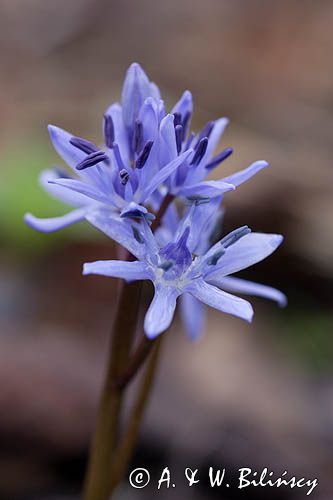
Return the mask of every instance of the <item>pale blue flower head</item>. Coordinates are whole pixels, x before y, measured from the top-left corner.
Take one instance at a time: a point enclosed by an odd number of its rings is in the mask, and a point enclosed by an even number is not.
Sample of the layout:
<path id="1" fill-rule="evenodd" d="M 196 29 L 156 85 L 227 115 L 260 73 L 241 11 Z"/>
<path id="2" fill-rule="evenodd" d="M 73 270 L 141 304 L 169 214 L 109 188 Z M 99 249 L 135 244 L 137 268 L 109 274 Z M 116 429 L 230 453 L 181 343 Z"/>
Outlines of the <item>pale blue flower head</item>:
<path id="1" fill-rule="evenodd" d="M 189 336 L 194 339 L 198 337 L 203 324 L 203 313 L 202 304 L 206 304 L 223 312 L 237 316 L 247 321 L 252 321 L 253 309 L 249 302 L 226 291 L 265 296 L 277 301 L 280 305 L 284 305 L 286 299 L 282 293 L 274 289 L 228 276 L 262 260 L 271 254 L 282 242 L 282 235 L 254 233 L 246 226 L 237 229 L 223 238 L 213 245 L 209 243 L 211 220 L 216 218 L 216 203 L 201 206 L 195 202 L 176 226 L 171 242 L 163 244 L 163 227 L 156 237 L 151 231 L 149 222 L 144 214 L 131 221 L 136 246 L 130 239 L 128 248 L 139 260 L 132 262 L 127 262 L 114 260 L 89 263 L 84 264 L 84 274 L 97 274 L 125 279 L 129 281 L 140 280 L 149 280 L 154 283 L 155 292 L 153 300 L 146 314 L 144 324 L 146 335 L 150 338 L 154 338 L 169 327 L 173 318 L 178 297 L 182 297 L 182 314 Z"/>
<path id="2" fill-rule="evenodd" d="M 31 227 L 44 232 L 56 231 L 83 219 L 100 228 L 119 243 L 123 240 L 123 233 L 127 231 L 128 221 L 122 217 L 132 207 L 157 212 L 164 198 L 168 193 L 180 197 L 200 196 L 219 197 L 247 180 L 268 164 L 263 161 L 255 162 L 244 170 L 221 180 L 206 180 L 207 175 L 233 152 L 231 148 L 226 148 L 215 157 L 214 152 L 229 120 L 223 118 L 209 122 L 198 135 L 189 132 L 193 106 L 192 94 L 186 90 L 170 113 L 166 113 L 157 86 L 150 81 L 140 65 L 134 63 L 128 68 L 123 87 L 121 103 L 112 104 L 105 112 L 103 120 L 104 143 L 101 147 L 54 126 L 49 126 L 50 137 L 58 154 L 72 170 L 72 175 L 59 168 L 43 171 L 39 179 L 42 185 L 50 194 L 73 207 L 72 211 L 61 217 L 42 219 L 26 213 L 25 220 Z"/>

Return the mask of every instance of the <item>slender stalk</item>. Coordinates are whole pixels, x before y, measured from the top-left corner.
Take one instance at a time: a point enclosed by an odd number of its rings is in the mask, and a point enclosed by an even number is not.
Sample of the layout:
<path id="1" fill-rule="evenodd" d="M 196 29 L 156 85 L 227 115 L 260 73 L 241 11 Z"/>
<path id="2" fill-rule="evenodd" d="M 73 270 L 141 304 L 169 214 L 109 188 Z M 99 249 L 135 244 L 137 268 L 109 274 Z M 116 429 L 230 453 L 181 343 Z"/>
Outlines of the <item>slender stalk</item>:
<path id="1" fill-rule="evenodd" d="M 112 343 L 108 362 L 107 371 L 97 416 L 96 429 L 93 439 L 84 490 L 84 500 L 108 500 L 110 491 L 111 470 L 117 435 L 124 388 L 118 388 L 113 382 L 118 377 L 127 361 L 131 344 L 137 324 L 141 289 L 141 282 L 131 284 L 124 284 L 122 290 L 112 331 Z"/>
<path id="2" fill-rule="evenodd" d="M 120 482 L 126 472 L 133 453 L 134 448 L 136 443 L 145 408 L 152 390 L 157 366 L 159 358 L 162 337 L 160 336 L 157 340 L 153 342 L 153 349 L 148 359 L 146 368 L 142 378 L 141 385 L 138 392 L 138 396 L 135 402 L 130 415 L 127 429 L 124 437 L 121 441 L 115 453 L 114 460 L 111 487 L 110 493 L 112 494 Z"/>
<path id="3" fill-rule="evenodd" d="M 142 365 L 145 361 L 151 350 L 155 344 L 155 341 L 148 339 L 143 332 L 143 335 L 136 349 L 130 358 L 126 369 L 123 371 L 115 382 L 116 386 L 121 389 L 128 385 L 135 376 Z"/>
<path id="4" fill-rule="evenodd" d="M 138 399 L 134 407 L 126 437 L 119 449 L 120 457 L 120 462 L 113 460 L 116 452 L 118 430 L 124 392 L 129 382 L 134 376 L 150 352 L 151 346 L 144 341 L 139 345 L 139 349 L 126 367 L 137 323 L 141 288 L 141 283 L 137 282 L 133 284 L 124 284 L 121 291 L 115 319 L 112 330 L 112 342 L 105 379 L 97 416 L 96 428 L 92 443 L 84 488 L 83 500 L 109 500 L 111 492 L 118 483 L 130 457 L 136 439 L 143 413 L 150 391 L 157 360 L 157 354 L 153 356 L 149 364 Z M 157 229 L 169 205 L 174 199 L 174 195 L 167 195 L 162 203 L 157 216 L 152 225 L 153 232 Z M 125 260 L 132 260 L 132 256 L 126 251 Z"/>

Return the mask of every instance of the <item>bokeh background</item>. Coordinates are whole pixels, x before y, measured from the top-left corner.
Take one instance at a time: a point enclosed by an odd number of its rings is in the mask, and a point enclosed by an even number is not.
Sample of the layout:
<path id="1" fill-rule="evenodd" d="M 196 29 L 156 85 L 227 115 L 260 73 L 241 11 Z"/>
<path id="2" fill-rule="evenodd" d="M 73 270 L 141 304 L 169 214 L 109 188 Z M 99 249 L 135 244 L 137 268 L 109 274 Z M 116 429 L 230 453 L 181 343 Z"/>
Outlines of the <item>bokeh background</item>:
<path id="1" fill-rule="evenodd" d="M 108 104 L 119 98 L 124 71 L 133 60 L 141 63 L 152 79 L 159 84 L 169 107 L 185 89 L 192 89 L 195 101 L 194 128 L 199 129 L 209 119 L 226 115 L 232 120 L 221 145 L 235 147 L 235 153 L 223 167 L 225 173 L 237 170 L 260 158 L 270 161 L 271 167 L 226 198 L 226 230 L 246 223 L 256 230 L 283 233 L 286 241 L 274 256 L 242 275 L 282 289 L 289 295 L 289 308 L 282 310 L 262 300 L 254 301 L 256 313 L 252 326 L 211 311 L 203 340 L 190 345 L 176 320 L 165 344 L 161 368 L 132 466 L 149 467 L 155 480 L 167 464 L 173 472 L 177 489 L 156 492 L 156 486 L 140 491 L 131 489 L 125 481 L 118 493 L 120 499 L 159 498 L 291 499 L 306 498 L 304 489 L 211 490 L 203 481 L 197 488 L 185 489 L 182 471 L 187 466 L 205 471 L 208 466 L 225 467 L 234 475 L 239 467 L 252 466 L 256 471 L 267 465 L 278 474 L 287 469 L 294 475 L 319 478 L 320 485 L 312 494 L 312 499 L 329 500 L 333 495 L 333 307 L 333 161 L 332 157 L 333 105 L 332 33 L 333 9 L 332 1 L 194 0 L 56 0 L 0 0 L 0 138 L 1 160 L 0 215 L 0 500 L 78 499 L 98 397 L 116 293 L 116 281 L 81 277 L 82 262 L 113 256 L 112 243 L 85 224 L 51 235 L 40 235 L 25 227 L 21 219 L 27 210 L 41 216 L 63 214 L 67 209 L 48 197 L 37 185 L 38 171 L 59 161 L 51 146 L 45 126 L 50 122 L 95 141 L 101 140 L 101 116 Z"/>

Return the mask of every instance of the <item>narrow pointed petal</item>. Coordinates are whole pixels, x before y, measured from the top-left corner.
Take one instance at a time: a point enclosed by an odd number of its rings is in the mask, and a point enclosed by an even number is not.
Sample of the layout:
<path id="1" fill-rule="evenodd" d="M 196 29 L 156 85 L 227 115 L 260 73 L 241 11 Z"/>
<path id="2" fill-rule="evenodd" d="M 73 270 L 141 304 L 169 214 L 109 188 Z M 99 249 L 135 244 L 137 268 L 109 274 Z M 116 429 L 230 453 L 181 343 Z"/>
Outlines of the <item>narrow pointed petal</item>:
<path id="1" fill-rule="evenodd" d="M 261 261 L 273 253 L 283 241 L 283 236 L 275 234 L 253 233 L 249 233 L 232 245 L 226 249 L 225 253 L 221 258 L 217 266 L 210 273 L 206 275 L 207 281 L 216 277 L 222 278 L 221 277 L 229 275 L 251 266 Z"/>
<path id="2" fill-rule="evenodd" d="M 66 131 L 58 127 L 49 124 L 48 128 L 51 140 L 55 149 L 61 158 L 77 173 L 76 169 L 76 165 L 86 158 L 87 154 L 81 150 L 71 144 L 70 141 L 72 139 L 73 135 Z"/>
<path id="3" fill-rule="evenodd" d="M 186 90 L 183 94 L 178 102 L 177 102 L 172 110 L 172 114 L 180 113 L 181 117 L 183 118 L 188 115 L 190 116 L 192 114 L 193 110 L 193 100 L 192 95 L 190 91 Z"/>
<path id="4" fill-rule="evenodd" d="M 129 142 L 127 131 L 123 119 L 123 114 L 122 107 L 117 103 L 110 105 L 106 110 L 105 115 L 109 115 L 112 119 L 114 127 L 114 131 L 115 141 L 118 145 L 120 152 L 121 156 L 126 164 L 130 161 L 130 157 Z"/>
<path id="5" fill-rule="evenodd" d="M 249 322 L 252 322 L 253 310 L 251 304 L 243 299 L 227 293 L 207 283 L 202 279 L 198 279 L 186 287 L 186 291 L 192 294 L 196 298 L 206 304 L 221 311 L 241 318 Z"/>
<path id="6" fill-rule="evenodd" d="M 205 318 L 205 307 L 202 302 L 196 299 L 195 297 L 188 293 L 184 293 L 180 299 L 180 311 L 182 320 L 185 327 L 186 332 L 189 338 L 194 341 L 199 339 L 201 336 L 204 328 Z"/>
<path id="7" fill-rule="evenodd" d="M 86 220 L 109 237 L 124 247 L 138 259 L 143 259 L 146 254 L 146 248 L 144 244 L 140 244 L 133 236 L 133 231 L 131 225 L 127 220 L 120 218 L 119 214 L 111 209 L 102 208 L 88 213 L 86 216 Z"/>
<path id="8" fill-rule="evenodd" d="M 56 179 L 49 181 L 51 185 L 52 184 L 57 185 L 85 196 L 96 201 L 103 203 L 112 205 L 116 205 L 114 201 L 113 201 L 111 197 L 109 198 L 103 193 L 99 190 L 91 185 L 74 179 L 60 179 Z"/>
<path id="9" fill-rule="evenodd" d="M 148 338 L 153 339 L 159 335 L 159 334 L 168 329 L 173 319 L 176 306 L 176 302 L 180 292 L 176 288 L 169 286 L 156 285 L 154 297 L 145 316 L 144 327 L 145 332 Z"/>
<path id="10" fill-rule="evenodd" d="M 191 230 L 187 245 L 190 251 L 200 255 L 208 250 L 209 244 L 210 243 L 209 238 L 217 221 L 219 221 L 219 206 L 221 202 L 221 197 L 213 197 L 209 203 L 196 206 L 195 212 L 193 217 L 193 221 L 191 225 L 192 230 Z"/>
<path id="11" fill-rule="evenodd" d="M 183 187 L 179 190 L 178 195 L 180 196 L 187 197 L 198 194 L 202 196 L 213 197 L 219 196 L 224 193 L 235 189 L 235 185 L 225 182 L 223 178 L 223 180 L 217 180 L 205 181 L 195 184 L 188 186 Z"/>
<path id="12" fill-rule="evenodd" d="M 36 217 L 29 213 L 25 214 L 24 219 L 25 223 L 32 228 L 38 231 L 45 233 L 51 233 L 57 231 L 73 224 L 81 220 L 85 217 L 87 211 L 87 207 L 84 207 L 70 212 L 62 216 L 50 218 L 40 218 Z"/>
<path id="13" fill-rule="evenodd" d="M 173 115 L 168 114 L 162 121 L 160 125 L 160 130 L 159 157 L 159 161 L 160 165 L 164 166 L 176 158 L 178 153 L 177 152 L 176 139 L 174 123 L 174 119 Z"/>
<path id="14" fill-rule="evenodd" d="M 85 205 L 90 202 L 87 197 L 79 193 L 70 190 L 61 186 L 56 185 L 50 182 L 59 179 L 58 173 L 54 170 L 43 170 L 40 175 L 39 180 L 40 184 L 46 192 L 47 192 L 56 199 L 57 199 L 66 204 L 77 207 Z"/>
<path id="15" fill-rule="evenodd" d="M 94 274 L 110 277 L 119 278 L 130 281 L 152 279 L 152 272 L 145 262 L 136 261 L 132 262 L 116 260 L 112 260 L 108 261 L 98 261 L 84 264 L 83 269 L 83 275 Z"/>
<path id="16" fill-rule="evenodd" d="M 272 287 L 260 284 L 250 281 L 238 278 L 232 277 L 226 277 L 219 279 L 217 278 L 209 281 L 209 283 L 213 285 L 223 289 L 229 292 L 255 296 L 265 298 L 274 301 L 281 307 L 285 307 L 287 304 L 287 297 L 280 291 Z"/>
<path id="17" fill-rule="evenodd" d="M 182 154 L 163 168 L 154 175 L 142 192 L 139 200 L 139 204 L 143 202 L 165 181 L 193 152 L 192 150 L 188 150 Z"/>
<path id="18" fill-rule="evenodd" d="M 150 95 L 157 101 L 159 101 L 161 98 L 161 96 L 159 88 L 154 82 L 150 82 Z"/>
<path id="19" fill-rule="evenodd" d="M 223 117 L 215 121 L 214 126 L 210 134 L 209 139 L 207 150 L 205 155 L 205 159 L 207 160 L 211 158 L 214 152 L 218 146 L 222 136 L 226 128 L 229 123 L 229 119 L 225 117 Z"/>
<path id="20" fill-rule="evenodd" d="M 270 165 L 265 161 L 256 161 L 248 167 L 247 168 L 240 171 L 225 178 L 224 177 L 224 181 L 232 184 L 236 186 L 237 187 L 251 178 L 263 169 L 268 167 Z"/>
<path id="21" fill-rule="evenodd" d="M 149 79 L 139 64 L 133 63 L 127 71 L 122 92 L 122 99 L 123 119 L 127 128 L 132 128 L 142 105 L 146 98 L 147 98 L 156 92 L 151 86 Z"/>

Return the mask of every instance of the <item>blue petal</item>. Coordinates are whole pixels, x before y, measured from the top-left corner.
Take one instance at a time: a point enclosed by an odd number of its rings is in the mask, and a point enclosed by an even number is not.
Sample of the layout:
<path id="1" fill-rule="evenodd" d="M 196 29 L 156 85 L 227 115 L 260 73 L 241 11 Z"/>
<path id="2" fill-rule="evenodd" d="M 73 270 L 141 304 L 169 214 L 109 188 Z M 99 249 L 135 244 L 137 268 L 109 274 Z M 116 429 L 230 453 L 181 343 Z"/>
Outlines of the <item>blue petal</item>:
<path id="1" fill-rule="evenodd" d="M 232 184 L 236 186 L 236 187 L 245 182 L 255 175 L 260 171 L 265 168 L 269 166 L 269 164 L 265 161 L 256 161 L 248 167 L 247 168 L 242 170 L 223 179 L 224 181 Z"/>
<path id="2" fill-rule="evenodd" d="M 118 103 L 114 103 L 106 110 L 105 114 L 111 116 L 113 121 L 114 127 L 115 142 L 117 143 L 120 151 L 121 156 L 126 164 L 130 161 L 129 141 L 127 131 L 123 119 L 123 114 L 122 107 Z"/>
<path id="3" fill-rule="evenodd" d="M 158 162 L 158 151 L 159 147 L 158 140 L 159 112 L 157 104 L 152 98 L 147 98 L 141 108 L 139 115 L 139 120 L 141 121 L 143 129 L 143 144 L 145 144 L 149 141 L 152 141 L 152 147 L 143 169 L 136 170 L 139 178 L 139 185 L 143 187 L 148 183 L 152 176 L 157 172 L 159 167 Z"/>
<path id="4" fill-rule="evenodd" d="M 55 170 L 43 170 L 40 175 L 39 180 L 42 187 L 46 191 L 55 198 L 67 204 L 78 207 L 86 205 L 89 201 L 86 196 L 84 196 L 81 194 L 70 190 L 62 186 L 56 185 L 50 182 L 51 181 L 59 179 L 59 176 Z"/>
<path id="5" fill-rule="evenodd" d="M 203 304 L 193 296 L 188 293 L 184 293 L 180 299 L 180 309 L 181 317 L 185 327 L 187 335 L 190 339 L 194 341 L 201 337 L 204 328 L 205 318 L 205 309 Z"/>
<path id="6" fill-rule="evenodd" d="M 148 338 L 153 339 L 169 327 L 173 318 L 176 306 L 176 302 L 180 292 L 174 287 L 157 284 L 155 287 L 155 292 L 153 300 L 145 316 L 144 327 L 145 332 Z"/>
<path id="7" fill-rule="evenodd" d="M 209 280 L 209 283 L 215 286 L 220 287 L 225 290 L 231 292 L 260 297 L 266 298 L 277 302 L 280 307 L 285 307 L 287 304 L 287 297 L 280 291 L 272 287 L 260 284 L 254 282 L 233 277 L 223 277 L 225 278 Z"/>
<path id="8" fill-rule="evenodd" d="M 180 113 L 183 118 L 188 113 L 192 114 L 193 110 L 193 100 L 192 95 L 190 91 L 186 90 L 181 97 L 172 110 L 172 114 L 176 113 Z"/>
<path id="9" fill-rule="evenodd" d="M 140 244 L 134 237 L 132 227 L 128 220 L 120 218 L 119 214 L 111 209 L 103 208 L 88 213 L 86 216 L 86 220 L 109 237 L 124 247 L 135 256 L 139 259 L 144 259 L 146 252 L 146 248 L 144 244 Z"/>
<path id="10" fill-rule="evenodd" d="M 49 124 L 48 128 L 51 140 L 55 149 L 61 158 L 77 173 L 78 173 L 75 167 L 79 163 L 85 158 L 86 158 L 87 154 L 82 151 L 71 144 L 70 143 L 70 139 L 74 136 L 66 131 L 58 127 Z"/>
<path id="11" fill-rule="evenodd" d="M 75 179 L 60 179 L 55 179 L 50 181 L 49 180 L 50 184 L 54 184 L 83 195 L 98 202 L 111 205 L 116 206 L 116 202 L 111 197 L 109 198 L 102 192 L 98 189 L 93 186 Z"/>
<path id="12" fill-rule="evenodd" d="M 84 264 L 83 269 L 83 275 L 94 274 L 117 278 L 122 278 L 130 281 L 151 279 L 153 276 L 152 272 L 145 262 L 136 261 L 132 262 L 115 260 L 105 261 L 98 261 Z"/>
<path id="13" fill-rule="evenodd" d="M 196 298 L 206 304 L 221 311 L 241 318 L 249 322 L 252 322 L 253 312 L 251 304 L 243 299 L 227 293 L 207 283 L 202 279 L 197 279 L 189 284 L 186 288 L 186 291 L 192 294 Z"/>
<path id="14" fill-rule="evenodd" d="M 195 184 L 189 186 L 181 187 L 177 195 L 181 196 L 186 197 L 194 195 L 200 195 L 204 196 L 213 197 L 219 196 L 224 193 L 235 189 L 235 185 L 225 182 L 223 178 L 222 180 L 217 180 L 205 181 Z"/>
<path id="15" fill-rule="evenodd" d="M 24 219 L 25 223 L 35 230 L 46 233 L 51 233 L 57 231 L 75 223 L 81 220 L 85 217 L 87 211 L 86 207 L 69 212 L 69 213 L 59 217 L 49 218 L 38 218 L 29 213 L 25 214 Z"/>
<path id="16" fill-rule="evenodd" d="M 207 246 L 209 246 L 209 238 L 216 224 L 220 221 L 221 217 L 222 209 L 218 209 L 221 202 L 221 197 L 214 197 L 207 203 L 197 206 L 193 215 L 192 228 L 188 241 L 188 247 L 190 251 L 200 255 L 208 250 Z"/>
<path id="17" fill-rule="evenodd" d="M 237 272 L 253 265 L 261 261 L 273 253 L 282 242 L 284 238 L 280 235 L 275 234 L 253 233 L 249 233 L 232 245 L 226 249 L 225 253 L 220 259 L 217 266 L 209 266 L 213 268 L 211 272 L 207 274 L 205 279 L 210 280 L 216 277 L 220 278 Z"/>
<path id="18" fill-rule="evenodd" d="M 160 91 L 158 87 L 154 82 L 150 82 L 150 95 L 157 101 L 158 101 L 162 98 L 161 97 Z"/>
<path id="19" fill-rule="evenodd" d="M 188 150 L 182 154 L 159 171 L 157 172 L 146 186 L 140 196 L 139 203 L 144 202 L 173 172 L 194 152 L 192 150 Z"/>
<path id="20" fill-rule="evenodd" d="M 132 128 L 137 117 L 140 109 L 145 99 L 155 93 L 155 91 L 151 86 L 149 79 L 139 64 L 133 63 L 127 71 L 122 92 L 122 99 L 123 117 L 126 127 Z"/>
<path id="21" fill-rule="evenodd" d="M 225 129 L 229 123 L 229 119 L 225 117 L 223 117 L 217 120 L 216 120 L 213 128 L 211 133 L 210 134 L 207 149 L 204 158 L 203 164 L 206 164 L 208 159 L 210 159 L 214 152 L 218 146 Z"/>
<path id="22" fill-rule="evenodd" d="M 160 131 L 159 154 L 159 165 L 164 166 L 173 160 L 177 157 L 177 152 L 175 132 L 174 123 L 174 119 L 173 115 L 168 114 L 162 121 L 160 125 Z"/>

